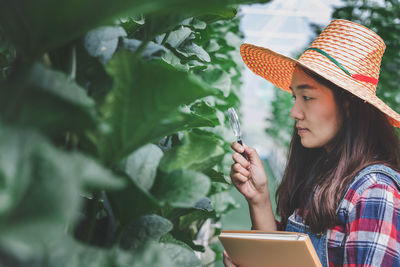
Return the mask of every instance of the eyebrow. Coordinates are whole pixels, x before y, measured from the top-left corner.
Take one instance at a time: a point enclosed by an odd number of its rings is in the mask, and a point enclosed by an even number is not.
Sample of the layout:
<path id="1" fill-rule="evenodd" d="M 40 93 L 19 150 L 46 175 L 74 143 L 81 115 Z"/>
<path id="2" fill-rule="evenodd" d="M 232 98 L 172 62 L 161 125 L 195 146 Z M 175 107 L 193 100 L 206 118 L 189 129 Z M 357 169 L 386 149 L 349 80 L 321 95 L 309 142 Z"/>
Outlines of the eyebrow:
<path id="1" fill-rule="evenodd" d="M 317 89 L 317 88 L 309 84 L 302 84 L 296 87 L 298 90 L 313 89 Z M 291 90 L 292 92 L 293 90 L 293 88 L 289 86 L 289 87 Z"/>

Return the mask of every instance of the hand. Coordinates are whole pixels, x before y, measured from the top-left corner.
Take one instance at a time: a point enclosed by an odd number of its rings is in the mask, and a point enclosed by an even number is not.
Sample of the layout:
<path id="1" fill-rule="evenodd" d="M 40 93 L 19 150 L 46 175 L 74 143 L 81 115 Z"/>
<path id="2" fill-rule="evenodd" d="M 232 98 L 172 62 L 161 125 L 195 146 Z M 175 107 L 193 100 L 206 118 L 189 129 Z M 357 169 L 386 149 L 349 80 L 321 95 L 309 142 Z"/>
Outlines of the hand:
<path id="1" fill-rule="evenodd" d="M 237 142 L 233 142 L 231 145 L 232 149 L 236 151 L 232 157 L 235 162 L 232 166 L 230 176 L 234 185 L 241 194 L 245 197 L 247 201 L 251 204 L 257 205 L 259 203 L 264 203 L 269 200 L 269 194 L 267 182 L 267 178 L 262 162 L 254 148 L 248 147 L 245 145 L 241 145 Z M 240 154 L 244 152 L 248 155 L 248 161 Z"/>
<path id="2" fill-rule="evenodd" d="M 229 256 L 225 250 L 223 252 L 223 262 L 226 267 L 239 267 L 238 265 L 234 264 L 232 260 Z"/>

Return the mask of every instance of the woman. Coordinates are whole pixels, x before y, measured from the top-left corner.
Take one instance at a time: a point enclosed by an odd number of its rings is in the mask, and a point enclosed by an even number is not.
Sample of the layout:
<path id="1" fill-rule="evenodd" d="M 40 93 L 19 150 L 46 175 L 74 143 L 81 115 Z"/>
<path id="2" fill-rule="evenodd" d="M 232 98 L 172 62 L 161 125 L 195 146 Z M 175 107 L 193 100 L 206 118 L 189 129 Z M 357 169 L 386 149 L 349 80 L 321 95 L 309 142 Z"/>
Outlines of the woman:
<path id="1" fill-rule="evenodd" d="M 287 164 L 281 183 L 276 193 L 279 222 L 275 219 L 271 204 L 266 176 L 260 159 L 254 149 L 234 142 L 231 146 L 234 150 L 231 177 L 235 186 L 248 202 L 253 229 L 269 231 L 278 230 L 307 233 L 310 237 L 323 266 L 400 266 L 400 174 L 400 148 L 398 138 L 393 126 L 400 127 L 400 116 L 378 98 L 375 93 L 379 74 L 380 63 L 385 46 L 381 38 L 372 31 L 358 24 L 344 20 L 333 20 L 297 61 L 267 49 L 247 44 L 242 45 L 241 52 L 244 61 L 251 70 L 280 88 L 292 93 L 294 101 L 290 114 L 295 123 Z M 224 251 L 224 265 L 235 266 L 229 256 Z M 242 151 L 248 155 L 248 160 L 241 156 Z"/>

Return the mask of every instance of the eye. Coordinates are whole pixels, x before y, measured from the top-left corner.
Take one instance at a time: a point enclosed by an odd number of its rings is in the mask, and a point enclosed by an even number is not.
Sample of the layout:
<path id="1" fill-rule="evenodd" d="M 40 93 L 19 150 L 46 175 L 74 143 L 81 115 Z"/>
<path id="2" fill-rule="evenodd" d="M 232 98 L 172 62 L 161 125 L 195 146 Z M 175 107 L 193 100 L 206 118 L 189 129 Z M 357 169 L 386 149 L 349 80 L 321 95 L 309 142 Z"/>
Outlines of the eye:
<path id="1" fill-rule="evenodd" d="M 303 99 L 306 101 L 314 99 L 312 98 L 307 96 L 303 96 Z"/>
<path id="2" fill-rule="evenodd" d="M 296 96 L 294 95 L 292 95 L 292 99 L 295 100 L 296 98 Z"/>

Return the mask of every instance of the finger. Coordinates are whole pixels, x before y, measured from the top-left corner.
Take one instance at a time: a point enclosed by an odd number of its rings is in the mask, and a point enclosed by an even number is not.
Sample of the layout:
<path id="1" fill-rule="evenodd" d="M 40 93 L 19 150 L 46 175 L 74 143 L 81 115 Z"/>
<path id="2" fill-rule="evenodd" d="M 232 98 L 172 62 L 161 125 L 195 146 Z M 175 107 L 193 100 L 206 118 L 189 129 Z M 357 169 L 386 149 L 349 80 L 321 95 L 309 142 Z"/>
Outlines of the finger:
<path id="1" fill-rule="evenodd" d="M 247 155 L 249 160 L 253 163 L 263 164 L 261 162 L 261 160 L 256 150 L 257 149 L 251 148 L 253 147 L 249 147 L 245 145 L 244 146 L 246 155 Z"/>
<path id="2" fill-rule="evenodd" d="M 234 264 L 232 260 L 226 252 L 224 249 L 223 254 L 223 262 L 226 267 L 235 267 L 238 266 Z"/>
<path id="3" fill-rule="evenodd" d="M 233 154 L 232 157 L 235 162 L 240 164 L 241 165 L 246 169 L 250 166 L 249 160 L 248 162 L 241 154 L 240 154 L 236 152 L 236 153 Z"/>
<path id="4" fill-rule="evenodd" d="M 248 179 L 248 178 L 239 173 L 231 172 L 231 175 L 230 175 L 232 179 L 232 182 L 236 184 L 241 184 L 247 181 Z"/>
<path id="5" fill-rule="evenodd" d="M 241 174 L 246 177 L 249 177 L 250 173 L 250 172 L 241 165 L 238 163 L 236 163 L 232 165 L 231 169 L 235 172 L 237 172 Z"/>
<path id="6" fill-rule="evenodd" d="M 245 150 L 244 146 L 243 146 L 237 142 L 233 142 L 231 145 L 231 148 L 237 152 L 239 153 L 243 153 Z"/>

